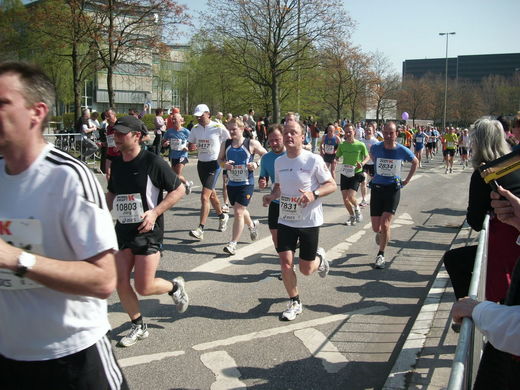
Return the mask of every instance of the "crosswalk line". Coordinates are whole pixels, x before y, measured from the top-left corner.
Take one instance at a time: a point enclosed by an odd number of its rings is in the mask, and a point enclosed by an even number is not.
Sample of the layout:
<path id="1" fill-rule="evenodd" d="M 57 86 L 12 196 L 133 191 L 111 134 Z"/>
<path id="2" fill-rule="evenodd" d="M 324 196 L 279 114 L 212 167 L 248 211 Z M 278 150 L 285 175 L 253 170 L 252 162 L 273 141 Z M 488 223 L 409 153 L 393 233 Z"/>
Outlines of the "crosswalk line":
<path id="1" fill-rule="evenodd" d="M 307 328 L 305 329 L 298 330 L 294 333 L 296 337 L 298 337 L 314 357 L 322 360 L 322 363 L 325 369 L 329 373 L 337 373 L 348 364 L 348 361 L 344 355 L 339 352 L 335 345 L 330 342 L 324 334 L 313 328 Z"/>
<path id="2" fill-rule="evenodd" d="M 204 365 L 214 373 L 216 380 L 210 387 L 211 390 L 244 389 L 248 388 L 245 384 L 239 380 L 241 375 L 233 358 L 225 351 L 215 351 L 200 355 L 200 359 Z"/>

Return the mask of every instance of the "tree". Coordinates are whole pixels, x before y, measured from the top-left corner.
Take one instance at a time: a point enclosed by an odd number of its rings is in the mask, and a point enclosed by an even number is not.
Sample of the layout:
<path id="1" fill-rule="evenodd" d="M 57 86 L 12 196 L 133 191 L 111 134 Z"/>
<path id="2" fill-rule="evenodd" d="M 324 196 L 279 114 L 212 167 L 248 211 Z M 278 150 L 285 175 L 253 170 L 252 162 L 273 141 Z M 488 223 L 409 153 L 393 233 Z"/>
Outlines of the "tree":
<path id="1" fill-rule="evenodd" d="M 412 76 L 408 76 L 402 83 L 402 87 L 398 94 L 400 111 L 405 111 L 409 113 L 413 126 L 415 126 L 415 119 L 429 119 L 428 116 L 432 109 L 432 105 L 431 92 L 425 79 L 423 78 L 416 78 Z"/>
<path id="2" fill-rule="evenodd" d="M 89 33 L 103 67 L 107 73 L 107 83 L 109 106 L 115 108 L 114 87 L 114 73 L 124 64 L 126 69 L 131 69 L 134 73 L 142 72 L 144 68 L 151 68 L 151 61 L 153 54 L 167 49 L 163 42 L 162 36 L 174 36 L 177 25 L 187 23 L 186 7 L 169 0 L 91 0 L 90 5 L 90 11 L 96 26 Z"/>
<path id="3" fill-rule="evenodd" d="M 392 100 L 396 99 L 401 83 L 399 74 L 389 71 L 390 67 L 388 59 L 381 52 L 376 52 L 373 56 L 373 78 L 370 89 L 371 97 L 372 102 L 376 109 L 376 121 L 379 121 L 380 116 L 383 116 L 385 112 L 393 108 L 395 103 Z"/>
<path id="4" fill-rule="evenodd" d="M 313 47 L 318 46 L 330 37 L 342 35 L 347 37 L 352 23 L 343 8 L 339 0 L 326 0 L 320 1 L 304 0 L 209 0 L 208 7 L 212 12 L 205 15 L 205 25 L 211 27 L 203 32 L 211 41 L 221 43 L 227 54 L 227 58 L 236 71 L 256 85 L 270 89 L 274 121 L 280 121 L 280 94 L 284 75 L 311 68 L 317 64 L 317 58 L 306 55 Z"/>

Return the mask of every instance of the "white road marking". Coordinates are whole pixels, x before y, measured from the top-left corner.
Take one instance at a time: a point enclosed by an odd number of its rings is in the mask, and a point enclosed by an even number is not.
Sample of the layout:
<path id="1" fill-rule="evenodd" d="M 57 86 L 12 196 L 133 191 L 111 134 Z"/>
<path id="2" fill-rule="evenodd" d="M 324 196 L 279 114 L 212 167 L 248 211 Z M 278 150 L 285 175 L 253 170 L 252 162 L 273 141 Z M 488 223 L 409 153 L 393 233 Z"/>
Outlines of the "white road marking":
<path id="1" fill-rule="evenodd" d="M 326 338 L 324 334 L 313 328 L 308 328 L 299 330 L 294 333 L 296 337 L 298 337 L 310 352 L 314 356 L 322 360 L 322 363 L 325 369 L 329 373 L 337 373 L 348 364 L 348 361 L 344 355 L 340 353 L 338 349 Z"/>
<path id="2" fill-rule="evenodd" d="M 213 372 L 217 380 L 211 385 L 210 390 L 216 390 L 241 389 L 246 389 L 247 387 L 244 383 L 239 380 L 241 375 L 233 358 L 225 351 L 217 351 L 203 354 L 200 358 L 203 364 Z"/>
<path id="3" fill-rule="evenodd" d="M 388 308 L 384 306 L 374 306 L 372 307 L 355 310 L 349 313 L 328 316 L 312 320 L 296 323 L 291 325 L 272 328 L 219 340 L 199 344 L 191 347 L 196 350 L 207 350 L 219 347 L 235 344 L 241 342 L 245 342 L 257 339 L 265 338 L 298 330 L 345 320 L 354 315 L 371 314 L 387 310 Z"/>
<path id="4" fill-rule="evenodd" d="M 123 359 L 119 359 L 118 362 L 121 367 L 128 367 L 142 364 L 149 363 L 153 361 L 157 361 L 162 360 L 167 358 L 180 356 L 186 353 L 183 351 L 173 351 L 171 352 L 167 352 L 137 356 Z"/>

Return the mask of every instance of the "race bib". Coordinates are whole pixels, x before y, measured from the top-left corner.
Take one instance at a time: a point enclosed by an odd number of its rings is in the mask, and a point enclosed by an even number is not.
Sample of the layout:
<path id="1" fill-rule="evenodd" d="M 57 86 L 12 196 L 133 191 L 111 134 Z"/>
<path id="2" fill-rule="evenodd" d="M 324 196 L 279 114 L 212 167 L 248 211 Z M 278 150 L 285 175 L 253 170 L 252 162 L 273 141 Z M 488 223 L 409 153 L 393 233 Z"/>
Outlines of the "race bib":
<path id="1" fill-rule="evenodd" d="M 280 205 L 279 214 L 281 219 L 285 221 L 298 221 L 302 219 L 302 212 L 301 208 L 297 203 L 298 197 L 294 196 L 295 197 L 281 195 L 280 200 Z"/>
<path id="2" fill-rule="evenodd" d="M 211 144 L 209 139 L 199 139 L 197 143 L 197 147 L 200 153 L 211 153 Z"/>
<path id="3" fill-rule="evenodd" d="M 9 244 L 28 252 L 43 255 L 43 238 L 41 221 L 33 219 L 22 219 L 0 220 L 0 237 Z M 44 287 L 38 283 L 26 278 L 21 278 L 17 276 L 10 270 L 0 269 L 0 290 L 18 290 Z"/>
<path id="4" fill-rule="evenodd" d="M 355 173 L 355 168 L 357 167 L 350 165 L 346 164 L 342 164 L 341 174 L 348 178 L 353 177 L 354 177 Z"/>
<path id="5" fill-rule="evenodd" d="M 381 158 L 377 158 L 377 174 L 382 176 L 393 177 L 395 176 L 400 177 L 401 169 L 401 160 L 387 159 Z"/>
<path id="6" fill-rule="evenodd" d="M 116 147 L 114 136 L 115 135 L 111 134 L 106 136 L 107 140 L 107 146 L 110 147 Z"/>
<path id="7" fill-rule="evenodd" d="M 455 142 L 449 141 L 447 143 L 447 148 L 454 148 L 455 146 Z"/>
<path id="8" fill-rule="evenodd" d="M 335 153 L 334 149 L 334 145 L 326 144 L 324 146 L 324 150 L 326 154 L 333 154 Z"/>
<path id="9" fill-rule="evenodd" d="M 423 138 L 422 136 L 420 137 L 416 137 L 416 143 L 423 143 Z"/>
<path id="10" fill-rule="evenodd" d="M 186 142 L 185 140 L 179 139 L 171 139 L 170 142 L 170 146 L 171 150 L 177 151 L 181 151 L 185 148 Z"/>
<path id="11" fill-rule="evenodd" d="M 115 213 L 116 218 L 121 224 L 125 224 L 138 223 L 142 222 L 142 216 L 144 212 L 141 194 L 137 193 L 132 194 L 124 194 L 116 195 L 116 198 L 114 200 L 114 205 L 113 209 Z"/>
<path id="12" fill-rule="evenodd" d="M 249 172 L 246 165 L 233 165 L 232 169 L 227 171 L 228 175 L 230 181 L 237 182 L 242 182 L 247 180 Z"/>

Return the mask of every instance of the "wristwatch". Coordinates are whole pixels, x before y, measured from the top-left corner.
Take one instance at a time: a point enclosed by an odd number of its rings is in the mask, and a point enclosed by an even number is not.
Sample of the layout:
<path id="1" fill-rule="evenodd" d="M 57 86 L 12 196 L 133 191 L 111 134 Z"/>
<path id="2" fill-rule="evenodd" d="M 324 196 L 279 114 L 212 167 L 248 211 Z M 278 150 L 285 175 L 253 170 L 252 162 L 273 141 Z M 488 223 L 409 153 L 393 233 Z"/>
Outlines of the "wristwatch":
<path id="1" fill-rule="evenodd" d="M 19 277 L 24 277 L 28 270 L 32 269 L 36 262 L 36 257 L 32 254 L 23 251 L 18 257 L 17 270 L 16 268 L 15 275 Z"/>
<path id="2" fill-rule="evenodd" d="M 316 200 L 320 195 L 320 191 L 319 190 L 315 190 L 312 192 Z"/>

